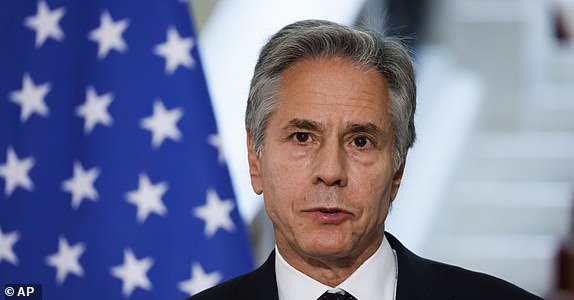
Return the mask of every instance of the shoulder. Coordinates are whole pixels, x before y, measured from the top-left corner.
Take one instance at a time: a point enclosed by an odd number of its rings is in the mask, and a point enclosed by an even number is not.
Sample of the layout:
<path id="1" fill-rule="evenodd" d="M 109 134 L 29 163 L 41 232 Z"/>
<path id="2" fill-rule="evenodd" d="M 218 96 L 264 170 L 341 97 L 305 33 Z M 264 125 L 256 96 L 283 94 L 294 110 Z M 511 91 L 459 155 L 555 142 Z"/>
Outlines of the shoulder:
<path id="1" fill-rule="evenodd" d="M 277 288 L 275 276 L 274 253 L 271 253 L 266 262 L 254 271 L 229 280 L 199 293 L 187 299 L 188 300 L 230 299 L 235 299 L 239 300 L 244 299 L 270 299 L 268 300 L 277 299 Z"/>
<path id="2" fill-rule="evenodd" d="M 450 288 L 453 290 L 455 295 L 465 295 L 465 299 L 522 299 L 526 300 L 531 299 L 542 299 L 513 284 L 499 278 L 486 274 L 469 270 L 455 266 L 427 260 L 428 262 L 445 281 L 449 283 Z"/>
<path id="3" fill-rule="evenodd" d="M 227 281 L 208 289 L 201 292 L 187 299 L 188 300 L 196 300 L 219 299 L 242 299 L 237 296 L 244 294 L 244 282 L 250 280 L 251 272 L 246 274 Z"/>
<path id="4" fill-rule="evenodd" d="M 397 294 L 409 299 L 445 299 L 453 296 L 457 299 L 475 300 L 484 299 L 522 299 L 527 300 L 540 298 L 506 281 L 483 273 L 471 271 L 463 268 L 426 259 L 418 256 L 406 248 L 393 236 L 387 233 L 386 237 L 397 255 L 398 265 L 398 277 Z M 404 297 L 396 297 L 399 299 Z"/>

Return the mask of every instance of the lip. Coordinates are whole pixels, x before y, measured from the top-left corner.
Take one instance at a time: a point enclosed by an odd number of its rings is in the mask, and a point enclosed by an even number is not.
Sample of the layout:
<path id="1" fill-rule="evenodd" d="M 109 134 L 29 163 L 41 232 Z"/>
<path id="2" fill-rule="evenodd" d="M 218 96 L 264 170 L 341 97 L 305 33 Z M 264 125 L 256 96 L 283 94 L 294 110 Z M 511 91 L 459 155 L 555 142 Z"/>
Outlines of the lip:
<path id="1" fill-rule="evenodd" d="M 342 223 L 347 220 L 353 217 L 352 213 L 343 209 L 339 208 L 318 207 L 313 209 L 303 210 L 303 214 L 304 213 L 321 222 L 327 224 L 334 224 L 334 225 Z"/>

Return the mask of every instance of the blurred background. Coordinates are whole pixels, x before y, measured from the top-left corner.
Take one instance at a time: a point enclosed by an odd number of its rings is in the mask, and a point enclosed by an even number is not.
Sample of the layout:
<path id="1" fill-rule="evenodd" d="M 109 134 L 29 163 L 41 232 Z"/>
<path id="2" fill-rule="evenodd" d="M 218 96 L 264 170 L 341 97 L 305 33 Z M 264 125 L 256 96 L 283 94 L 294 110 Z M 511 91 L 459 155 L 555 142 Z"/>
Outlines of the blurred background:
<path id="1" fill-rule="evenodd" d="M 271 34 L 292 21 L 310 18 L 327 19 L 341 23 L 365 25 L 390 34 L 406 36 L 416 62 L 419 100 L 416 118 L 418 141 L 409 154 L 403 185 L 387 220 L 387 229 L 419 255 L 495 275 L 540 295 L 550 287 L 553 274 L 553 259 L 560 240 L 570 226 L 570 214 L 574 197 L 574 7 L 573 0 L 364 0 L 266 1 L 192 0 L 191 6 L 199 36 L 199 47 L 241 214 L 250 228 L 258 262 L 265 258 L 273 245 L 272 229 L 262 210 L 262 200 L 251 191 L 248 174 L 243 119 L 249 83 L 259 50 Z"/>

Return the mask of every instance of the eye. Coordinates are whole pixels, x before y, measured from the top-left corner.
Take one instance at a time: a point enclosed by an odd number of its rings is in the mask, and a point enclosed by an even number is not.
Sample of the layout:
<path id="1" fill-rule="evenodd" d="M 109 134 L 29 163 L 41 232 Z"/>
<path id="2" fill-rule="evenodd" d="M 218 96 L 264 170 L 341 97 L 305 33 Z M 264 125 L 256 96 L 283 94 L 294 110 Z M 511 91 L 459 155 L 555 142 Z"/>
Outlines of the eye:
<path id="1" fill-rule="evenodd" d="M 361 148 L 363 148 L 371 145 L 372 144 L 369 138 L 365 136 L 358 136 L 353 139 L 353 144 L 358 147 Z"/>
<path id="2" fill-rule="evenodd" d="M 294 134 L 294 136 L 295 140 L 300 143 L 306 143 L 310 141 L 310 134 L 305 132 L 298 132 Z"/>

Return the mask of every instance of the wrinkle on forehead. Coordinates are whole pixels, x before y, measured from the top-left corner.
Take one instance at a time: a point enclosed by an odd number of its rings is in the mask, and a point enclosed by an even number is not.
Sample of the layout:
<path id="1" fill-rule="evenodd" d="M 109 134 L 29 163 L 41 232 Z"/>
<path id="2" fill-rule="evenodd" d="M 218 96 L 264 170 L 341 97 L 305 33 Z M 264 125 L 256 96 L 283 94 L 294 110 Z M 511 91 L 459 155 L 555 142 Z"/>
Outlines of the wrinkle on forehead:
<path id="1" fill-rule="evenodd" d="M 295 63 L 282 73 L 279 85 L 279 96 L 281 100 L 286 93 L 296 96 L 304 96 L 308 104 L 353 107 L 357 106 L 371 109 L 374 103 L 380 101 L 386 106 L 389 97 L 386 80 L 377 70 L 365 68 L 347 59 L 335 57 L 330 59 L 323 58 L 302 60 Z M 355 81 L 351 77 L 360 78 L 360 82 Z"/>
<path id="2" fill-rule="evenodd" d="M 392 125 L 390 120 L 388 91 L 385 78 L 375 70 L 365 68 L 345 59 L 339 58 L 315 59 L 298 61 L 283 72 L 279 85 L 278 101 L 275 113 L 282 111 L 280 119 L 273 118 L 282 129 L 291 128 L 318 129 L 319 125 L 346 130 L 354 124 L 362 124 L 371 123 L 375 125 L 385 133 L 390 133 Z M 291 121 L 299 119 L 309 121 L 308 124 L 295 124 Z"/>

